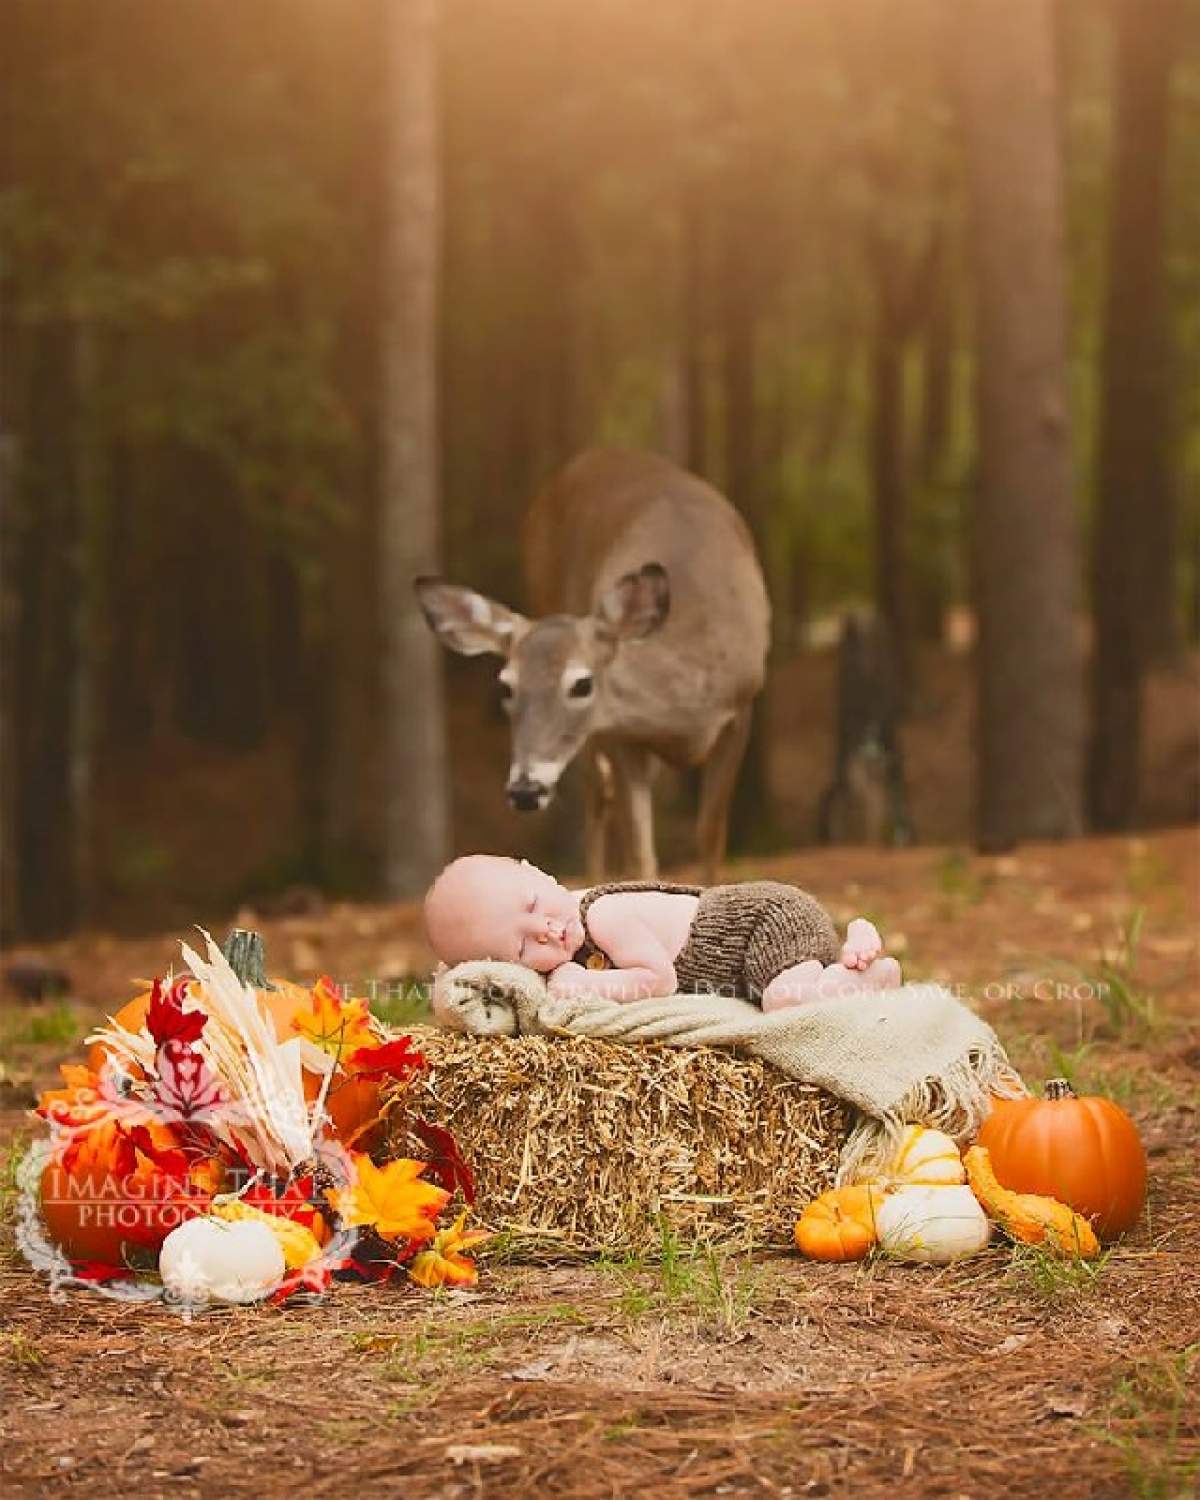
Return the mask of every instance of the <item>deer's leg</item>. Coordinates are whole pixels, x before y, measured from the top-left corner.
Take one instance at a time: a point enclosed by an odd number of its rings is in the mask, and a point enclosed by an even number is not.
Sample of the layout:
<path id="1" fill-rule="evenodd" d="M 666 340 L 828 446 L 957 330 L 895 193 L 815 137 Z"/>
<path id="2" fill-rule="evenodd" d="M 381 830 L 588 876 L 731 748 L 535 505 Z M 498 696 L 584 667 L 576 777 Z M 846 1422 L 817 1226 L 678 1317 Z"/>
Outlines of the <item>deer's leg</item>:
<path id="1" fill-rule="evenodd" d="M 697 829 L 697 850 L 706 884 L 714 884 L 726 847 L 729 810 L 738 772 L 749 737 L 753 704 L 745 704 L 720 732 L 703 767 Z"/>
<path id="2" fill-rule="evenodd" d="M 634 878 L 642 880 L 657 879 L 657 860 L 654 837 L 652 787 L 655 764 L 652 752 L 640 746 L 624 744 L 613 748 L 613 763 L 616 774 L 616 802 L 624 845 L 624 854 Z"/>
<path id="3" fill-rule="evenodd" d="M 587 878 L 591 884 L 600 883 L 607 870 L 607 847 L 614 802 L 613 769 L 609 757 L 597 748 L 587 753 L 585 769 L 585 857 Z"/>

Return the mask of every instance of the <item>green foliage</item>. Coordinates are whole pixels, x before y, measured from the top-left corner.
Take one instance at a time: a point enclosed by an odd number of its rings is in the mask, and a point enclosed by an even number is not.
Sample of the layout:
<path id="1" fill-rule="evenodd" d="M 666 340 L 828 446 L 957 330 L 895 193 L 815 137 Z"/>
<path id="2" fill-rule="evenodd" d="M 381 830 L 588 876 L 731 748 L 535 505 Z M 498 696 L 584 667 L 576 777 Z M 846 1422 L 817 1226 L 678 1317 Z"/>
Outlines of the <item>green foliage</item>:
<path id="1" fill-rule="evenodd" d="M 59 1004 L 51 1009 L 39 1011 L 30 1015 L 24 1023 L 13 1028 L 8 1033 L 8 1045 L 45 1046 L 65 1046 L 79 1039 L 83 1030 L 79 1017 L 73 1008 L 64 1004 Z"/>
<path id="2" fill-rule="evenodd" d="M 431 1019 L 429 989 L 428 983 L 414 977 L 371 986 L 370 1010 L 375 1017 L 392 1027 L 401 1028 L 417 1024 L 429 1024 Z"/>

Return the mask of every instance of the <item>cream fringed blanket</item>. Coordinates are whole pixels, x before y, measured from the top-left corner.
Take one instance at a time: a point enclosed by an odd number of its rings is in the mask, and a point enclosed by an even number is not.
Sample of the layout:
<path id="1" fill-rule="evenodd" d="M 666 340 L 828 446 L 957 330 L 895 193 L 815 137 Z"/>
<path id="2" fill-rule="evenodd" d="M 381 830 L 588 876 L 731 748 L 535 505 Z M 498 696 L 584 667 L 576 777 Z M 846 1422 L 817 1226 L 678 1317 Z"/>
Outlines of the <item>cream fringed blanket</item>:
<path id="1" fill-rule="evenodd" d="M 1028 1092 L 991 1027 L 936 984 L 911 984 L 889 991 L 865 991 L 768 1014 L 748 1002 L 714 995 L 683 995 L 625 1003 L 589 997 L 566 999 L 549 997 L 543 977 L 521 965 L 479 959 L 439 972 L 434 984 L 433 1009 L 439 1023 L 450 1029 L 482 1036 L 567 1034 L 627 1043 L 735 1047 L 773 1065 L 795 1079 L 820 1086 L 854 1106 L 859 1117 L 842 1150 L 838 1180 L 846 1181 L 881 1168 L 892 1152 L 896 1136 L 905 1123 L 918 1123 L 942 1129 L 963 1144 L 972 1138 L 989 1111 L 989 1096 L 1016 1097 Z"/>

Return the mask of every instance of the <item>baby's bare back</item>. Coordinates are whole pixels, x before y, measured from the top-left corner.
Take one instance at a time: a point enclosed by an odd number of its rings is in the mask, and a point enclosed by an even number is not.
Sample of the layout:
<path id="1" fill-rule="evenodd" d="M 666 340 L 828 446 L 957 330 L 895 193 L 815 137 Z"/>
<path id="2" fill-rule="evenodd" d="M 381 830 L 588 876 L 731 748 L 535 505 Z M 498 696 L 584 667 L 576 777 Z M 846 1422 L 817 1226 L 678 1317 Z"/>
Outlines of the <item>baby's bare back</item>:
<path id="1" fill-rule="evenodd" d="M 688 894 L 659 891 L 631 891 L 627 892 L 610 892 L 595 898 L 589 908 L 608 932 L 627 932 L 633 936 L 648 928 L 674 962 L 685 946 L 698 905 L 698 897 Z"/>

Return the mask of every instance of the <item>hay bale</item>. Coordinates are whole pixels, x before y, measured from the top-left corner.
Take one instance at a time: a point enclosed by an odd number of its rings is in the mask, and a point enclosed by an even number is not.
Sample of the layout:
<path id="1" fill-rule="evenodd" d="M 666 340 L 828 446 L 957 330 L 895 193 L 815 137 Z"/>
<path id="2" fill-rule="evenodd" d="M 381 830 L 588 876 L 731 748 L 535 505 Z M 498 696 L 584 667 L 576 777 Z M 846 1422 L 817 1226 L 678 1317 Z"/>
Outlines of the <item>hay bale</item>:
<path id="1" fill-rule="evenodd" d="M 411 1034 L 431 1065 L 408 1087 L 393 1117 L 393 1148 L 421 1154 L 405 1118 L 416 1115 L 452 1131 L 476 1175 L 476 1217 L 502 1235 L 513 1255 L 542 1258 L 654 1251 L 663 1241 L 664 1224 L 682 1241 L 719 1245 L 790 1244 L 799 1208 L 832 1183 L 845 1130 L 844 1105 L 822 1090 L 793 1081 L 768 1064 L 718 1049 L 630 1046 L 583 1038 L 478 1038 L 418 1027 Z"/>

